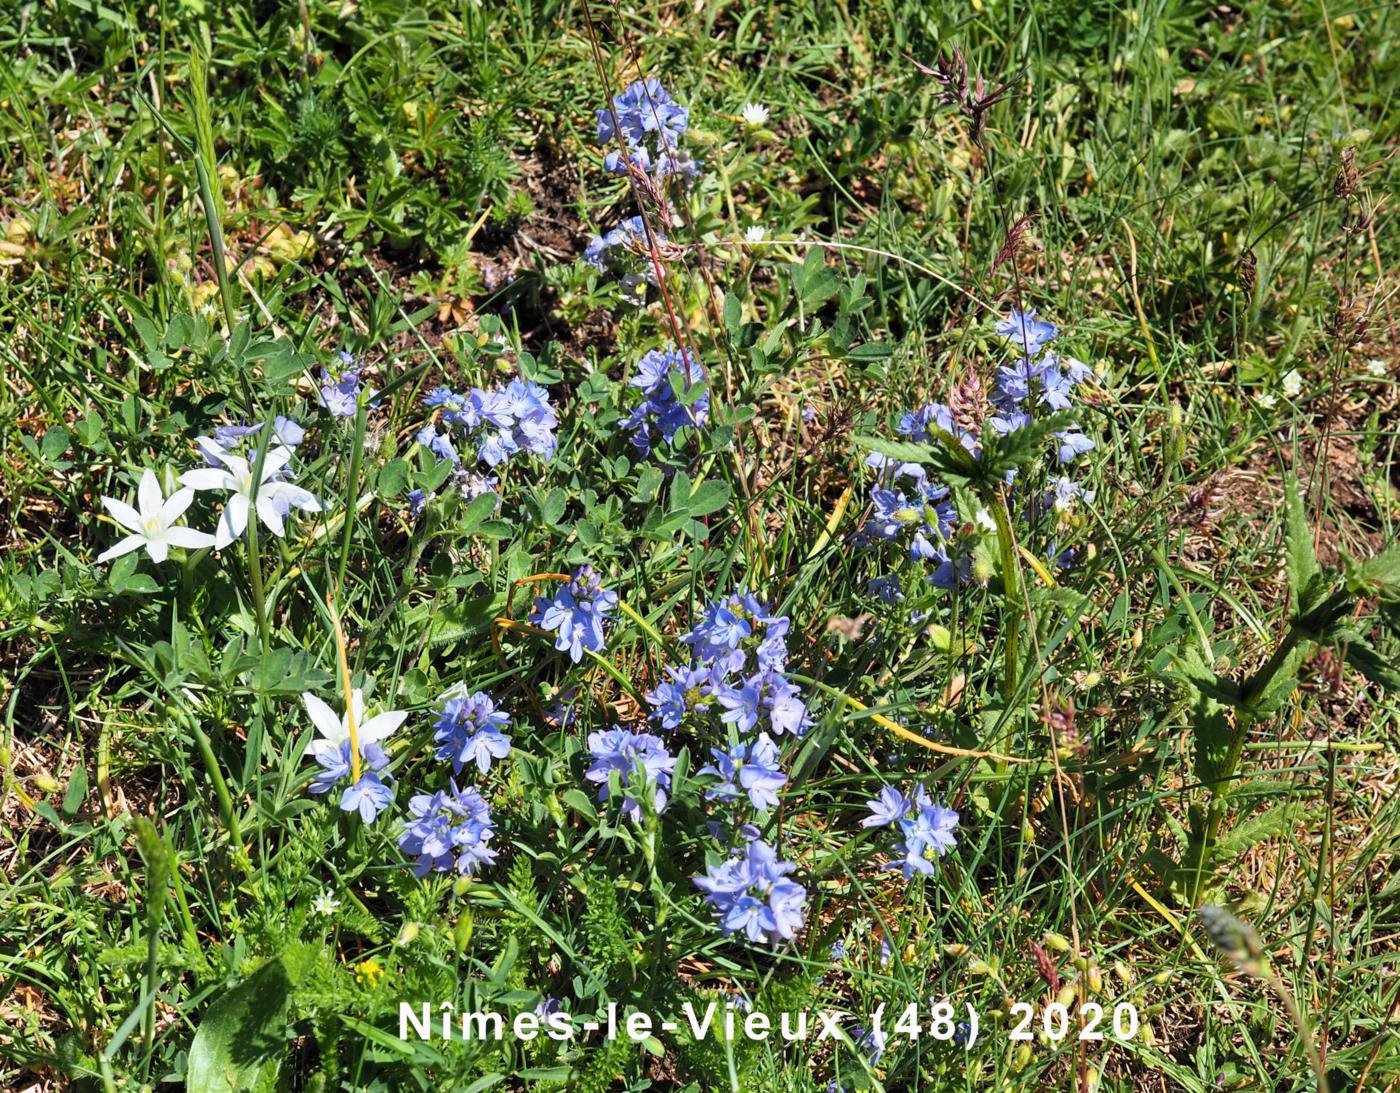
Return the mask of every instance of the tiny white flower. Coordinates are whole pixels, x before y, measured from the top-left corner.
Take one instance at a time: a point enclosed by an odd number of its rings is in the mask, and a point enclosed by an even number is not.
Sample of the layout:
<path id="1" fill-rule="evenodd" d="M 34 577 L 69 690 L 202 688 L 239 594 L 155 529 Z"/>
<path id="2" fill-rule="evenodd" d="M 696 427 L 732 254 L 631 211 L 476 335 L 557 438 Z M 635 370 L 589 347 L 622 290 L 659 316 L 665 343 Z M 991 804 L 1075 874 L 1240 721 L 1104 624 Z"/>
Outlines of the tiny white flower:
<path id="1" fill-rule="evenodd" d="M 1273 409 L 1277 404 L 1277 399 L 1274 395 L 1267 393 L 1263 393 L 1255 396 L 1255 401 L 1258 406 L 1264 409 Z"/>
<path id="2" fill-rule="evenodd" d="M 402 711 L 387 711 L 365 720 L 363 691 L 357 688 L 352 691 L 351 709 L 354 713 L 358 743 L 362 749 L 366 744 L 380 741 L 388 737 L 400 727 L 408 715 Z M 329 705 L 315 695 L 308 692 L 301 696 L 312 721 L 323 739 L 335 748 L 349 740 L 349 719 L 346 715 L 337 716 Z"/>
<path id="3" fill-rule="evenodd" d="M 1292 369 L 1282 378 L 1281 387 L 1285 395 L 1290 398 L 1295 398 L 1302 392 L 1302 378 L 1298 370 Z"/>
<path id="4" fill-rule="evenodd" d="M 1378 378 L 1385 378 L 1388 371 L 1385 362 L 1379 359 L 1371 359 L 1366 363 L 1365 370 L 1368 376 Z"/>
<path id="5" fill-rule="evenodd" d="M 752 244 L 762 242 L 766 236 L 766 229 L 761 225 L 752 225 L 745 229 L 745 241 Z"/>
<path id="6" fill-rule="evenodd" d="M 329 917 L 333 916 L 341 905 L 340 901 L 334 898 L 328 893 L 323 892 L 314 899 L 312 905 L 312 913 Z"/>
<path id="7" fill-rule="evenodd" d="M 749 102 L 744 105 L 741 112 L 744 123 L 751 128 L 757 128 L 767 123 L 770 116 L 768 108 L 762 104 Z"/>
<path id="8" fill-rule="evenodd" d="M 102 505 L 117 523 L 132 533 L 98 556 L 97 562 L 105 562 L 144 547 L 152 560 L 159 563 L 167 559 L 169 546 L 197 549 L 214 545 L 214 536 L 190 528 L 173 526 L 193 500 L 194 491 L 188 488 L 178 490 L 167 500 L 153 471 L 148 468 L 143 471 L 138 487 L 138 510 L 125 503 L 109 497 L 101 497 Z"/>
<path id="9" fill-rule="evenodd" d="M 225 451 L 210 438 L 199 437 L 195 440 L 210 462 L 218 465 L 186 471 L 179 479 L 182 484 L 195 490 L 224 489 L 233 492 L 219 518 L 214 544 L 219 549 L 224 549 L 243 535 L 247 525 L 253 489 L 253 470 L 248 459 Z M 260 481 L 257 485 L 256 509 L 261 521 L 278 537 L 284 536 L 284 519 L 292 507 L 315 513 L 322 510 L 322 502 L 307 490 L 277 478 L 293 457 L 292 449 L 279 445 L 266 451 Z"/>

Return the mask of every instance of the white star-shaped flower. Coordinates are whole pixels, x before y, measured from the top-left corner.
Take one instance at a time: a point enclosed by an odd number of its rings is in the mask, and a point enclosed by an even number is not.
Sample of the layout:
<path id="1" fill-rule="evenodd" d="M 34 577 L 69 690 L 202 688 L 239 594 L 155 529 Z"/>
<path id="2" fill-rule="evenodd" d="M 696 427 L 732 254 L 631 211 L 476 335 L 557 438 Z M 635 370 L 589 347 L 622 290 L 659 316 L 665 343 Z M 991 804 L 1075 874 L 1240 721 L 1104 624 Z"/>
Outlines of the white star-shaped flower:
<path id="1" fill-rule="evenodd" d="M 1296 398 L 1302 391 L 1302 375 L 1294 368 L 1282 377 L 1281 386 L 1284 394 L 1290 398 Z"/>
<path id="2" fill-rule="evenodd" d="M 770 116 L 768 108 L 762 104 L 749 102 L 744 105 L 741 112 L 742 119 L 747 126 L 757 128 L 767 123 Z"/>
<path id="3" fill-rule="evenodd" d="M 233 492 L 219 519 L 214 544 L 219 549 L 224 549 L 243 535 L 247 525 L 253 489 L 253 468 L 245 457 L 229 453 L 209 438 L 201 437 L 195 439 L 209 460 L 219 465 L 186 471 L 179 479 L 182 484 L 195 490 L 224 489 Z M 322 512 L 322 502 L 310 492 L 292 483 L 277 478 L 293 457 L 291 449 L 280 445 L 267 450 L 257 488 L 256 510 L 262 523 L 278 537 L 284 536 L 284 519 L 292 507 L 311 512 Z"/>
<path id="4" fill-rule="evenodd" d="M 169 546 L 197 549 L 214 545 L 213 535 L 183 526 L 173 526 L 193 500 L 194 490 L 187 488 L 179 490 L 166 499 L 154 472 L 147 467 L 142 474 L 137 493 L 139 511 L 124 502 L 105 496 L 101 498 L 102 505 L 117 523 L 132 533 L 96 558 L 98 562 L 105 562 L 144 547 L 152 560 L 159 563 L 167 559 Z"/>
<path id="5" fill-rule="evenodd" d="M 315 897 L 312 904 L 312 913 L 328 917 L 333 916 L 340 906 L 340 902 L 328 893 L 323 892 Z"/>
<path id="6" fill-rule="evenodd" d="M 386 711 L 366 720 L 364 714 L 364 702 L 363 693 L 359 688 L 352 690 L 351 709 L 354 714 L 358 743 L 362 750 L 366 744 L 384 740 L 400 727 L 408 715 L 402 711 Z M 349 718 L 343 715 L 338 717 L 329 705 L 315 695 L 308 692 L 302 695 L 308 714 L 322 738 L 336 748 L 349 739 Z"/>

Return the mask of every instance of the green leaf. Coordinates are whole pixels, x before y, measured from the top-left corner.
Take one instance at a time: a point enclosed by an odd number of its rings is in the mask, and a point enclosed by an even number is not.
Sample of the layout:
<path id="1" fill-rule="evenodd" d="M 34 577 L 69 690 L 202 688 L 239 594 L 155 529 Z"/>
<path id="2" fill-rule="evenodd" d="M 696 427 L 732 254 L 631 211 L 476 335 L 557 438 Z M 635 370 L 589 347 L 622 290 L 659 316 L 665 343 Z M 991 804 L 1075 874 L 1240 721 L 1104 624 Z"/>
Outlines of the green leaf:
<path id="1" fill-rule="evenodd" d="M 652 465 L 645 465 L 639 475 L 637 488 L 633 496 L 635 502 L 644 504 L 649 503 L 655 498 L 657 490 L 662 483 L 664 477 L 661 471 Z"/>
<path id="2" fill-rule="evenodd" d="M 68 449 L 71 439 L 68 429 L 60 425 L 55 425 L 47 430 L 43 437 L 41 445 L 43 455 L 46 461 L 52 464 L 58 462 Z"/>
<path id="3" fill-rule="evenodd" d="M 858 434 L 853 438 L 855 443 L 861 447 L 869 449 L 890 459 L 903 463 L 915 463 L 924 464 L 931 463 L 935 458 L 932 448 L 926 445 L 903 441 L 889 440 L 873 436 Z"/>
<path id="4" fill-rule="evenodd" d="M 1231 772 L 1226 769 L 1234 740 L 1234 731 L 1231 725 L 1227 707 L 1207 698 L 1202 698 L 1193 711 L 1192 727 L 1195 745 L 1194 770 L 1197 779 L 1215 794 L 1226 788 L 1226 780 Z"/>
<path id="5" fill-rule="evenodd" d="M 1246 852 L 1256 845 L 1269 839 L 1281 837 L 1295 831 L 1299 825 L 1299 805 L 1292 801 L 1272 806 L 1258 815 L 1235 826 L 1217 840 L 1213 853 L 1213 861 L 1217 864 L 1223 864 Z"/>
<path id="6" fill-rule="evenodd" d="M 83 419 L 76 423 L 77 434 L 80 442 L 84 447 L 91 449 L 101 449 L 101 444 L 104 424 L 103 420 L 95 409 L 89 409 Z"/>
<path id="7" fill-rule="evenodd" d="M 1385 659 L 1368 643 L 1360 637 L 1351 637 L 1344 647 L 1344 658 L 1347 664 L 1354 668 L 1369 680 L 1390 691 L 1400 691 L 1400 671 L 1393 662 Z"/>
<path id="8" fill-rule="evenodd" d="M 393 459 L 380 469 L 377 480 L 377 493 L 383 500 L 396 499 L 402 493 L 407 482 L 409 469 L 407 463 L 401 459 Z"/>
<path id="9" fill-rule="evenodd" d="M 1285 478 L 1284 491 L 1285 517 L 1286 568 L 1289 589 L 1298 615 L 1306 613 L 1314 579 L 1320 572 L 1313 546 L 1312 530 L 1308 524 L 1298 481 L 1295 475 L 1290 473 Z"/>
<path id="10" fill-rule="evenodd" d="M 312 656 L 304 650 L 279 645 L 258 659 L 247 683 L 255 691 L 265 694 L 299 694 L 308 690 L 314 690 L 330 682 L 331 675 L 320 667 Z"/>
<path id="11" fill-rule="evenodd" d="M 860 362 L 868 362 L 889 359 L 893 354 L 893 349 L 885 343 L 868 342 L 851 347 L 844 355 L 850 360 Z"/>
<path id="12" fill-rule="evenodd" d="M 113 561 L 107 575 L 108 586 L 114 591 L 119 592 L 124 591 L 134 575 L 138 560 L 137 555 L 133 552 L 121 556 Z"/>
<path id="13" fill-rule="evenodd" d="M 729 291 L 725 297 L 723 312 L 723 319 L 726 332 L 731 340 L 737 340 L 742 324 L 742 304 L 736 293 Z"/>
<path id="14" fill-rule="evenodd" d="M 79 764 L 74 770 L 67 786 L 62 803 L 62 812 L 65 817 L 72 818 L 79 810 L 87 793 L 88 785 L 88 780 L 85 766 Z"/>
<path id="15" fill-rule="evenodd" d="M 1375 557 L 1359 562 L 1349 557 L 1343 558 L 1348 589 L 1355 594 L 1390 599 L 1400 597 L 1400 544 L 1396 544 Z"/>
<path id="16" fill-rule="evenodd" d="M 1044 454 L 1047 443 L 1054 434 L 1074 427 L 1077 423 L 1074 413 L 1061 412 L 1037 418 L 1022 427 L 1000 436 L 988 427 L 982 438 L 982 452 L 977 462 L 982 473 L 982 483 L 988 485 L 1003 481 L 1008 471 L 1021 468 Z"/>
<path id="17" fill-rule="evenodd" d="M 710 514 L 723 508 L 728 503 L 731 491 L 727 483 L 715 480 L 709 480 L 700 484 L 691 495 L 688 502 L 687 511 L 692 518 Z"/>
<path id="18" fill-rule="evenodd" d="M 1202 662 L 1200 653 L 1194 644 L 1185 644 L 1174 657 L 1170 668 L 1162 674 L 1185 681 L 1197 694 L 1227 705 L 1236 705 L 1239 700 L 1238 686 L 1232 681 L 1218 676 Z"/>
<path id="19" fill-rule="evenodd" d="M 436 609 L 431 603 L 423 606 L 429 609 L 426 641 L 434 646 L 477 635 L 487 630 L 493 617 L 504 609 L 504 597 L 490 594 Z"/>
<path id="20" fill-rule="evenodd" d="M 1248 719 L 1257 720 L 1273 714 L 1287 702 L 1298 686 L 1298 669 L 1306 652 L 1311 646 L 1305 642 L 1300 642 L 1288 655 L 1265 687 L 1250 703 L 1247 708 Z"/>
<path id="21" fill-rule="evenodd" d="M 186 1087 L 189 1093 L 225 1093 L 256 1088 L 276 1073 L 286 1049 L 285 1030 L 288 1001 L 293 989 L 307 976 L 315 960 L 315 950 L 309 945 L 295 942 L 213 1003 L 205 1013 L 190 1048 Z"/>
<path id="22" fill-rule="evenodd" d="M 480 531 L 495 511 L 499 501 L 498 495 L 493 492 L 486 492 L 472 500 L 460 517 L 458 531 L 464 535 L 471 535 Z"/>
<path id="23" fill-rule="evenodd" d="M 597 816 L 597 811 L 591 798 L 581 790 L 577 788 L 573 788 L 564 792 L 561 797 L 563 803 L 586 818 L 591 822 L 596 822 Z"/>
<path id="24" fill-rule="evenodd" d="M 556 488 L 550 492 L 541 508 L 541 517 L 544 524 L 550 527 L 558 527 L 567 507 L 568 497 L 564 490 Z"/>

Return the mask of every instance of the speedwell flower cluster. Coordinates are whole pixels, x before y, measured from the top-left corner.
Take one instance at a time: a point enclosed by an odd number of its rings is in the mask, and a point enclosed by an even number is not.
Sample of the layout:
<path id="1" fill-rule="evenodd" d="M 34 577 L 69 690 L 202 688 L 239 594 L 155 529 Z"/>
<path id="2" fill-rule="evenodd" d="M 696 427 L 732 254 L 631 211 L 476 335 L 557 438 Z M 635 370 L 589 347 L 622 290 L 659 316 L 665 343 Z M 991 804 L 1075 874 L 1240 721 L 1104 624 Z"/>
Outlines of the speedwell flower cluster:
<path id="1" fill-rule="evenodd" d="M 597 136 L 599 145 L 608 149 L 604 162 L 606 169 L 615 174 L 634 174 L 662 207 L 666 204 L 663 182 L 676 177 L 687 183 L 699 175 L 700 165 L 680 145 L 689 122 L 688 110 L 674 101 L 655 77 L 634 82 L 612 100 L 612 105 L 597 110 Z M 612 264 L 640 284 L 641 280 L 653 281 L 656 275 L 649 258 L 652 243 L 665 244 L 666 236 L 654 228 L 650 239 L 642 216 L 631 216 L 605 233 L 594 237 L 584 250 L 584 261 L 601 271 Z M 620 136 L 627 149 L 626 155 L 613 146 Z"/>
<path id="2" fill-rule="evenodd" d="M 893 846 L 898 858 L 885 867 L 889 870 L 901 870 L 906 880 L 911 879 L 916 873 L 930 875 L 935 871 L 935 861 L 955 846 L 959 815 L 955 811 L 936 805 L 925 788 L 919 785 L 910 796 L 893 787 L 885 787 L 878 796 L 866 803 L 871 815 L 862 821 L 864 828 L 895 827 L 901 836 Z"/>
<path id="3" fill-rule="evenodd" d="M 694 880 L 718 914 L 725 933 L 743 932 L 750 940 L 789 941 L 803 923 L 806 892 L 799 883 L 786 878 L 795 866 L 779 861 L 776 848 L 761 841 L 757 829 L 743 821 L 746 808 L 761 814 L 777 807 L 786 779 L 776 738 L 803 735 L 812 721 L 800 689 L 786 677 L 788 617 L 775 615 L 752 593 L 741 589 L 709 604 L 694 627 L 680 639 L 691 649 L 691 664 L 666 668 L 664 680 L 644 697 L 652 707 L 651 720 L 665 732 L 685 727 L 711 739 L 721 731 L 725 743 L 711 748 L 712 762 L 696 772 L 715 779 L 705 792 L 706 799 L 730 807 L 729 823 L 712 822 L 711 831 L 718 838 L 737 831 L 741 843 L 730 856 Z"/>
<path id="4" fill-rule="evenodd" d="M 454 776 L 446 789 L 413 795 L 408 806 L 411 817 L 399 839 L 400 849 L 414 860 L 413 870 L 416 875 L 453 870 L 470 875 L 483 865 L 494 864 L 497 851 L 489 845 L 496 831 L 489 805 L 475 787 L 460 788 Z M 443 695 L 441 712 L 435 725 L 434 741 L 439 745 L 434 757 L 451 763 L 456 777 L 470 764 L 475 764 L 480 774 L 487 774 L 493 762 L 504 759 L 511 750 L 511 740 L 502 730 L 509 726 L 510 718 L 485 691 L 469 693 L 460 686 Z"/>
<path id="5" fill-rule="evenodd" d="M 692 354 L 669 347 L 649 351 L 638 360 L 637 373 L 630 381 L 630 386 L 641 391 L 643 396 L 626 421 L 625 426 L 631 434 L 631 443 L 647 456 L 657 443 L 671 444 L 680 429 L 687 426 L 702 428 L 709 419 L 710 402 L 704 370 Z M 691 398 L 691 393 L 697 386 L 703 388 Z"/>
<path id="6" fill-rule="evenodd" d="M 457 449 L 457 444 L 468 443 L 476 446 L 476 461 L 497 469 L 517 453 L 525 452 L 546 460 L 552 458 L 557 443 L 554 431 L 558 425 L 558 417 L 545 387 L 517 377 L 505 386 L 490 389 L 472 388 L 464 395 L 444 386 L 437 387 L 424 398 L 425 406 L 442 409 L 438 420 L 424 425 L 416 439 L 440 459 L 447 459 L 462 469 L 463 460 Z"/>
<path id="7" fill-rule="evenodd" d="M 959 514 L 948 488 L 919 463 L 897 461 L 875 452 L 866 460 L 879 474 L 879 484 L 871 491 L 872 512 L 860 534 L 865 543 L 898 542 L 911 560 L 927 569 L 927 578 L 935 587 L 950 589 L 971 578 L 973 567 L 968 543 L 995 526 L 986 512 Z M 1036 317 L 1036 312 L 1013 310 L 994 330 L 1022 355 L 1014 364 L 999 369 L 985 424 L 997 434 L 1006 435 L 1028 426 L 1037 415 L 1073 409 L 1074 389 L 1094 377 L 1092 369 L 1074 358 L 1059 355 L 1045 348 L 1060 334 L 1057 326 Z M 895 432 L 915 442 L 933 442 L 936 433 L 950 434 L 974 455 L 981 451 L 979 435 L 945 403 L 932 402 L 902 416 Z M 1033 521 L 1048 508 L 1064 514 L 1077 499 L 1092 500 L 1094 494 L 1064 474 L 1051 475 L 1045 495 L 1025 498 L 1025 515 Z M 1055 463 L 1063 467 L 1094 448 L 1094 442 L 1075 425 L 1053 434 Z M 897 575 L 887 574 L 871 582 L 870 592 L 889 603 L 904 598 Z M 1071 552 L 1062 552 L 1056 560 L 1067 565 Z"/>
<path id="8" fill-rule="evenodd" d="M 613 174 L 627 174 L 630 167 L 658 180 L 674 177 L 692 179 L 699 174 L 700 166 L 680 145 L 689 122 L 688 110 L 676 102 L 663 87 L 659 79 L 653 77 L 634 82 L 612 100 L 611 108 L 605 107 L 597 110 L 597 139 L 600 146 L 608 148 L 615 143 L 620 133 L 627 148 L 626 158 L 617 148 L 610 149 L 605 156 L 605 168 Z"/>

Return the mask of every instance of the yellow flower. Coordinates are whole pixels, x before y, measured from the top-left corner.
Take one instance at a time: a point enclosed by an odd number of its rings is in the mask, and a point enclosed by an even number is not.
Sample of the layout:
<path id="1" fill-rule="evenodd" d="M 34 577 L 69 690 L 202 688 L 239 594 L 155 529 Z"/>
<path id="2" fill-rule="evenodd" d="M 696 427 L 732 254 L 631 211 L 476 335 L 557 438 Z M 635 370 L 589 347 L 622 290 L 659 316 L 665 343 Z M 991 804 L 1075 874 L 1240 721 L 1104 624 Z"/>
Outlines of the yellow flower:
<path id="1" fill-rule="evenodd" d="M 355 976 L 358 983 L 371 988 L 377 987 L 382 981 L 385 975 L 385 969 L 377 960 L 369 959 L 355 965 Z"/>

